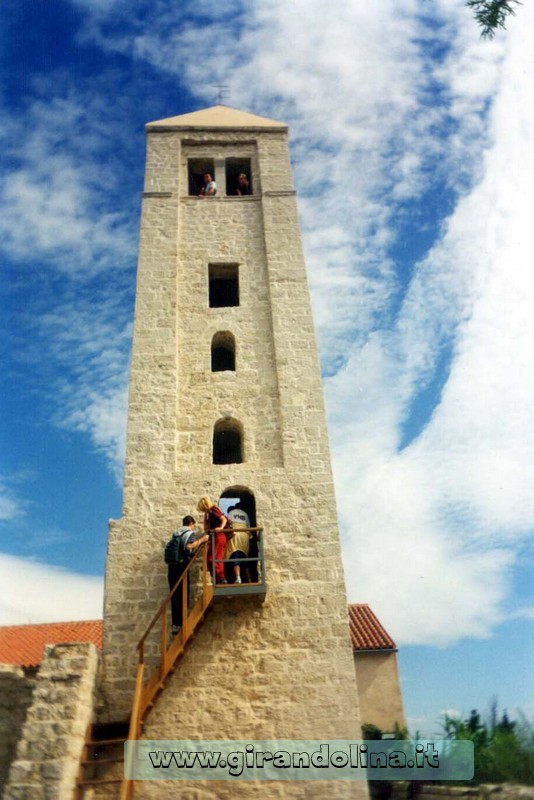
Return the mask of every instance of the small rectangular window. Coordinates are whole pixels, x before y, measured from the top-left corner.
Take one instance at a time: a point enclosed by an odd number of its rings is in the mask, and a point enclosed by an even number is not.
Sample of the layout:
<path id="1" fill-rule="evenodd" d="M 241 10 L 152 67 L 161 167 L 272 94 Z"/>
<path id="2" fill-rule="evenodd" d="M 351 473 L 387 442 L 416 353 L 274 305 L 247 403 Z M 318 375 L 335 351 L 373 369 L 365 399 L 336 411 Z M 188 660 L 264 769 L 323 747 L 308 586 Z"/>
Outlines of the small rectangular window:
<path id="1" fill-rule="evenodd" d="M 239 306 L 239 289 L 238 264 L 209 264 L 209 306 L 213 308 L 235 306 Z"/>
<path id="2" fill-rule="evenodd" d="M 189 184 L 188 193 L 191 196 L 198 196 L 205 185 L 204 176 L 208 174 L 214 179 L 215 169 L 214 159 L 206 158 L 194 158 L 188 160 L 188 180 Z"/>
<path id="3" fill-rule="evenodd" d="M 253 192 L 252 182 L 251 163 L 250 158 L 227 158 L 225 162 L 226 180 L 226 194 L 232 196 L 240 196 L 251 195 Z"/>

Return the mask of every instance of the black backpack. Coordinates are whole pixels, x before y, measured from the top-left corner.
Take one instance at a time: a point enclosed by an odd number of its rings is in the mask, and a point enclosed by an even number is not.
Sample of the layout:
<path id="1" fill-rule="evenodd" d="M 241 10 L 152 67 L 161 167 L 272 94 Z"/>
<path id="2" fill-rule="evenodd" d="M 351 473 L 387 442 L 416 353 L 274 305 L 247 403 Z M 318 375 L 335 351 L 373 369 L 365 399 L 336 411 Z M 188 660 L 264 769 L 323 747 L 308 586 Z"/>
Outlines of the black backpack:
<path id="1" fill-rule="evenodd" d="M 170 564 L 181 564 L 189 560 L 189 552 L 186 547 L 187 542 L 191 531 L 189 528 L 185 529 L 182 528 L 174 533 L 171 538 L 165 546 L 164 555 L 165 563 Z"/>

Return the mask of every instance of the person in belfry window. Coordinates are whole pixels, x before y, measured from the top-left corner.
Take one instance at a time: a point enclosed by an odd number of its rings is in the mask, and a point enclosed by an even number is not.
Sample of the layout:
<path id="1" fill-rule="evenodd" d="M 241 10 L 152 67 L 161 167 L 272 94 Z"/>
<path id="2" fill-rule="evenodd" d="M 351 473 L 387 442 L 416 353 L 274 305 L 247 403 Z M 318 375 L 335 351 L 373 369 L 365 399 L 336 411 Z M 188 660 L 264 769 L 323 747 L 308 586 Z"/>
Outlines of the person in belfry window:
<path id="1" fill-rule="evenodd" d="M 249 195 L 252 193 L 251 189 L 250 182 L 246 174 L 243 172 L 238 175 L 237 190 L 237 195 Z"/>
<path id="2" fill-rule="evenodd" d="M 204 514 L 204 531 L 209 532 L 211 541 L 208 550 L 208 567 L 211 573 L 213 572 L 213 562 L 215 559 L 215 578 L 217 584 L 226 584 L 224 565 L 223 561 L 227 540 L 232 534 L 232 527 L 231 523 L 218 506 L 207 496 L 200 497 L 197 507 L 198 511 Z"/>
<path id="3" fill-rule="evenodd" d="M 217 186 L 215 181 L 210 173 L 204 173 L 204 186 L 199 193 L 199 197 L 203 197 L 203 198 L 216 195 L 217 190 Z"/>

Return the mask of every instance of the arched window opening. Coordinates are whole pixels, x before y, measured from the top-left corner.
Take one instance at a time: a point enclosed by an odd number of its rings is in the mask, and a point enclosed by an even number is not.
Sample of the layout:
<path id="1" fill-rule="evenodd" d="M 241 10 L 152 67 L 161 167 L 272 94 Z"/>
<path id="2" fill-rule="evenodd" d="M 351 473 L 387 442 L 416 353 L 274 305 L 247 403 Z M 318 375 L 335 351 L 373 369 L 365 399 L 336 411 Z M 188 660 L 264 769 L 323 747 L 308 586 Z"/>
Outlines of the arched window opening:
<path id="1" fill-rule="evenodd" d="M 215 424 L 213 436 L 213 464 L 222 464 L 243 463 L 243 432 L 241 424 L 236 420 L 230 418 L 220 420 Z"/>
<path id="2" fill-rule="evenodd" d="M 226 371 L 235 371 L 235 338 L 229 331 L 217 332 L 213 337 L 211 345 L 211 369 L 213 372 Z"/>

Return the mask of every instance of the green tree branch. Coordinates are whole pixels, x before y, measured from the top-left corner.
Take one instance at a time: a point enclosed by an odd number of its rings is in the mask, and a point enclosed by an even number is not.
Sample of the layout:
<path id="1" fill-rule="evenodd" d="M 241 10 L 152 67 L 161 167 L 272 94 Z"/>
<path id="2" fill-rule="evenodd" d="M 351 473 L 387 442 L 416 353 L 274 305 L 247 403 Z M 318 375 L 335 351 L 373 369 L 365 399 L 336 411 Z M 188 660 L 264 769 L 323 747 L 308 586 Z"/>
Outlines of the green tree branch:
<path id="1" fill-rule="evenodd" d="M 466 6 L 473 9 L 475 18 L 481 27 L 481 37 L 492 39 L 499 28 L 505 28 L 508 17 L 515 14 L 515 6 L 521 5 L 520 0 L 466 0 Z"/>

